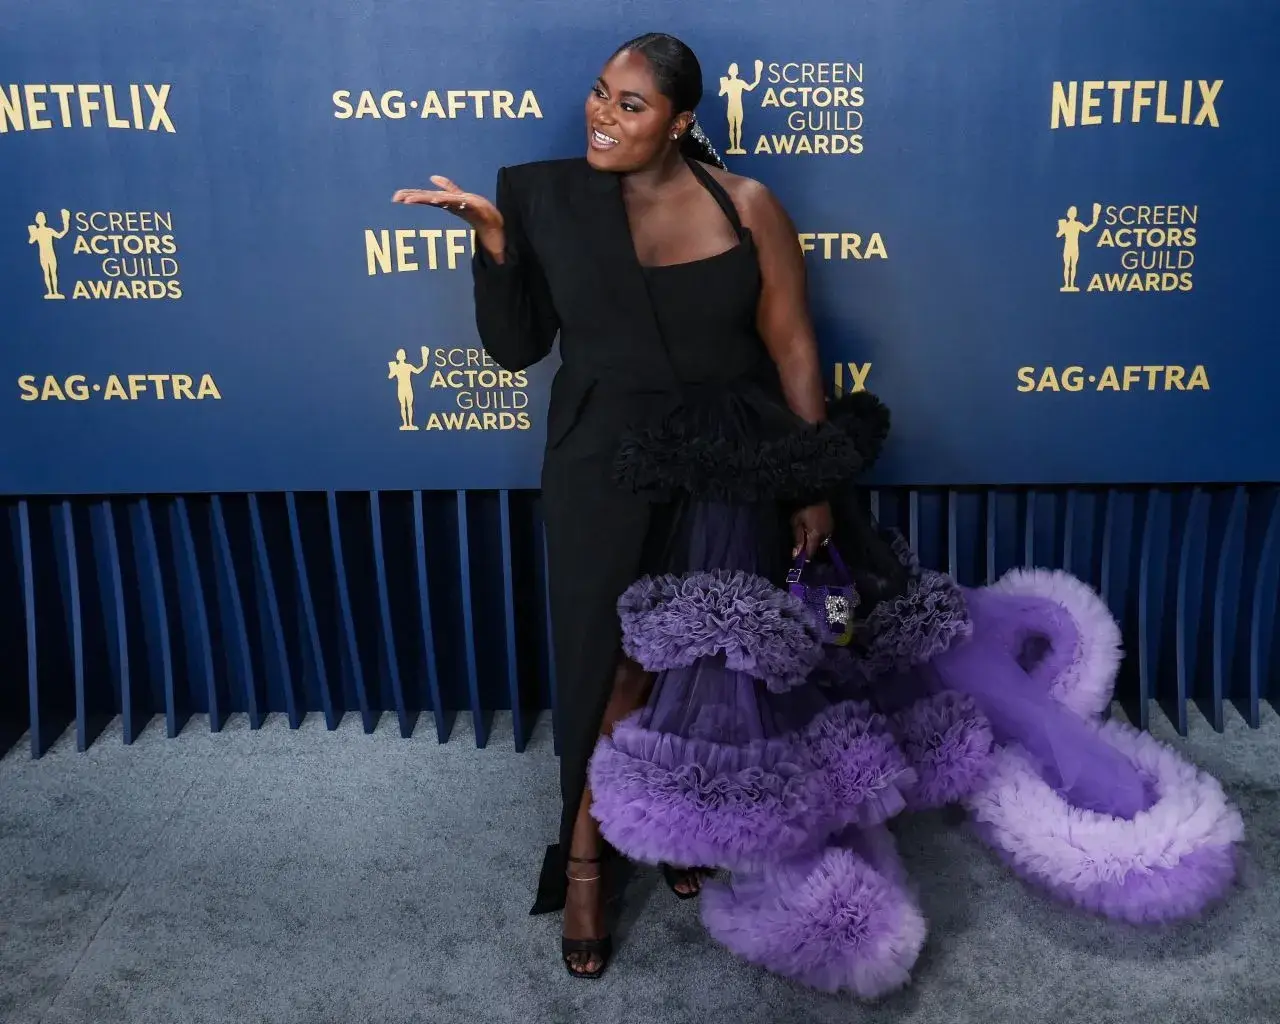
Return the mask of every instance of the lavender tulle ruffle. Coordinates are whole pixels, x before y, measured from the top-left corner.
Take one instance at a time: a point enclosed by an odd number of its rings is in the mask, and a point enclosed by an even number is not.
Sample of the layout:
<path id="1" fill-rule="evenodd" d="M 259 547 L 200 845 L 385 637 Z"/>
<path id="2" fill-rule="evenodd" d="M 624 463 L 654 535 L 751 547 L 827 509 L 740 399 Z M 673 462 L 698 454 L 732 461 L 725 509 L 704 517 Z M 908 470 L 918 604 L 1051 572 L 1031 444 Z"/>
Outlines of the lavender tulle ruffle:
<path id="1" fill-rule="evenodd" d="M 662 674 L 661 695 L 643 710 L 616 725 L 611 737 L 601 739 L 591 763 L 592 810 L 607 841 L 642 862 L 744 869 L 819 847 L 826 838 L 852 824 L 871 826 L 902 811 L 917 782 L 884 718 L 866 705 L 814 687 L 788 694 L 772 694 L 750 677 L 705 664 Z"/>
<path id="2" fill-rule="evenodd" d="M 760 872 L 735 874 L 732 884 L 708 881 L 702 896 L 702 920 L 712 936 L 743 959 L 827 993 L 847 990 L 865 998 L 878 998 L 905 986 L 927 935 L 927 924 L 908 886 L 905 871 L 889 831 L 882 825 L 864 829 L 850 829 L 813 854 L 777 863 Z"/>

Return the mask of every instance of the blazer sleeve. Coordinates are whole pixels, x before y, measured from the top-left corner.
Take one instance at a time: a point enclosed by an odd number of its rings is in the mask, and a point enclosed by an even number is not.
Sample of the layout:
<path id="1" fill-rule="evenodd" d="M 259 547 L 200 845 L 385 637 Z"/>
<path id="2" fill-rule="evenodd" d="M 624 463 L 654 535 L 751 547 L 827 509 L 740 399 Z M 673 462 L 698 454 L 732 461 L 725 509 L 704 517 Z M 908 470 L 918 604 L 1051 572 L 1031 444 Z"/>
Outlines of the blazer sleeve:
<path id="1" fill-rule="evenodd" d="M 503 263 L 496 263 L 482 247 L 478 248 L 472 264 L 477 329 L 484 348 L 498 364 L 511 371 L 524 369 L 540 361 L 549 353 L 560 326 L 546 279 L 526 236 L 516 191 L 511 182 L 509 168 L 502 168 L 497 177 L 496 204 L 504 219 L 505 251 Z"/>

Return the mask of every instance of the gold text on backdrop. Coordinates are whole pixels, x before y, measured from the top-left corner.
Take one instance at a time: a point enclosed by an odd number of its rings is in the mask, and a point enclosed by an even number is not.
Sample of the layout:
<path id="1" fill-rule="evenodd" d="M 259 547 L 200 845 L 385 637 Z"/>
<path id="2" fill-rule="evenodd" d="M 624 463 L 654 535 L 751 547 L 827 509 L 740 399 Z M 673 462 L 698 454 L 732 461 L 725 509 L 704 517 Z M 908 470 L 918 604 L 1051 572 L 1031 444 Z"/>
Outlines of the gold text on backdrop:
<path id="1" fill-rule="evenodd" d="M 67 299 L 63 278 L 72 274 L 82 274 L 72 281 L 70 299 L 175 300 L 183 296 L 172 211 L 73 211 L 61 208 L 54 227 L 45 211 L 37 211 L 26 226 L 26 244 L 35 247 L 46 301 Z M 81 269 L 85 263 L 94 266 L 96 273 Z"/>
<path id="2" fill-rule="evenodd" d="M 1081 365 L 1072 365 L 1063 367 L 1043 366 L 1024 366 L 1017 369 L 1017 392 L 1079 392 L 1087 390 L 1100 392 L 1115 391 L 1179 392 L 1211 389 L 1205 365 L 1198 364 L 1191 367 L 1179 365 L 1108 365 L 1090 373 Z"/>
<path id="3" fill-rule="evenodd" d="M 84 84 L 16 84 L 0 85 L 0 134 L 17 131 L 58 128 L 103 127 L 176 133 L 176 128 L 166 109 L 172 85 L 131 84 L 117 88 L 109 84 L 88 83 Z"/>
<path id="4" fill-rule="evenodd" d="M 838 61 L 767 61 L 754 59 L 752 80 L 744 79 L 736 62 L 730 64 L 725 75 L 721 76 L 718 96 L 725 99 L 729 144 L 726 155 L 855 155 L 863 152 L 864 65 L 860 62 Z M 755 109 L 748 115 L 746 97 L 753 97 Z"/>
<path id="5" fill-rule="evenodd" d="M 468 117 L 478 119 L 522 119 L 528 117 L 543 118 L 542 111 L 533 90 L 525 90 L 518 95 L 513 91 L 497 89 L 473 89 L 469 90 L 431 90 L 406 99 L 407 94 L 400 90 L 362 90 L 353 103 L 351 90 L 338 90 L 333 93 L 334 118 L 341 120 L 369 118 L 399 120 L 407 117 L 453 119 Z"/>
<path id="6" fill-rule="evenodd" d="M 1162 80 L 1088 80 L 1053 83 L 1050 128 L 1146 122 L 1151 123 L 1220 127 L 1215 103 L 1224 80 L 1185 80 L 1181 82 Z M 1111 94 L 1109 103 L 1105 102 L 1107 91 Z"/>
<path id="7" fill-rule="evenodd" d="M 1081 221 L 1076 205 L 1068 206 L 1064 217 L 1058 218 L 1056 238 L 1061 239 L 1062 276 L 1059 292 L 1113 292 L 1173 293 L 1192 291 L 1198 240 L 1199 206 L 1180 204 L 1136 204 L 1116 205 L 1092 203 L 1090 222 Z M 1088 242 L 1084 268 L 1088 278 L 1083 290 L 1078 280 L 1083 244 Z"/>
<path id="8" fill-rule="evenodd" d="M 387 379 L 395 381 L 401 431 L 482 431 L 531 429 L 531 420 L 528 411 L 528 376 L 525 371 L 509 371 L 498 366 L 483 348 L 448 348 L 420 346 L 420 365 L 409 362 L 405 348 L 398 349 L 395 359 L 387 362 Z M 438 408 L 436 403 L 427 411 L 423 425 L 417 426 L 419 398 L 434 397 L 437 390 L 446 396 L 446 408 Z M 427 395 L 423 396 L 418 376 L 426 374 Z"/>
<path id="9" fill-rule="evenodd" d="M 165 400 L 184 400 L 221 399 L 222 395 L 212 375 L 207 373 L 197 375 L 174 373 L 133 373 L 129 374 L 109 374 L 94 381 L 85 374 L 55 375 L 26 374 L 19 377 L 17 383 L 22 401 L 84 401 L 92 399 L 137 401 L 146 399 Z"/>

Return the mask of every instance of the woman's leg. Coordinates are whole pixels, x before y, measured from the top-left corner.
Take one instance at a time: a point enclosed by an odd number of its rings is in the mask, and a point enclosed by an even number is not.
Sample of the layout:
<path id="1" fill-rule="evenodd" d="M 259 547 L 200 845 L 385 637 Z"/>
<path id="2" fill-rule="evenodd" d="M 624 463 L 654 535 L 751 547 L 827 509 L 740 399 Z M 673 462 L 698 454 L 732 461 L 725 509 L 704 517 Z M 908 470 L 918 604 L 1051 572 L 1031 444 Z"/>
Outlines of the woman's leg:
<path id="1" fill-rule="evenodd" d="M 588 862 L 600 860 L 603 845 L 598 825 L 590 813 L 591 794 L 589 786 L 584 789 L 576 815 L 569 853 L 567 894 L 563 922 L 563 936 L 573 939 L 599 939 L 606 934 L 604 915 L 605 889 L 600 865 Z M 653 678 L 634 662 L 624 657 L 617 662 L 610 695 L 601 724 L 600 735 L 609 736 L 617 722 L 642 706 L 647 699 Z M 570 954 L 570 968 L 583 973 L 595 972 L 601 965 L 599 956 L 583 953 Z"/>

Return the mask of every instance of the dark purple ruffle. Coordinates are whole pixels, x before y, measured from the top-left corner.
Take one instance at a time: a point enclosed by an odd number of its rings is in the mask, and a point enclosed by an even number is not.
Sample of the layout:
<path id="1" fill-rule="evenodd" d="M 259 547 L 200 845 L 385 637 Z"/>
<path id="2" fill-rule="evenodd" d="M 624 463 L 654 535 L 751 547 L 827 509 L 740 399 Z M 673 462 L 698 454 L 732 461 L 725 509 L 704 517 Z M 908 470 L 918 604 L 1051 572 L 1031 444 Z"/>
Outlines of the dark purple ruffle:
<path id="1" fill-rule="evenodd" d="M 877 605 L 866 621 L 860 668 L 871 678 L 902 671 L 924 663 L 950 648 L 955 641 L 967 639 L 972 634 L 972 624 L 961 588 L 950 577 L 927 569 L 911 581 L 906 592 Z"/>
<path id="2" fill-rule="evenodd" d="M 715 570 L 679 576 L 645 577 L 627 589 L 618 601 L 624 652 L 648 671 L 688 667 L 700 658 L 723 654 L 726 668 L 751 675 L 776 693 L 804 683 L 822 655 L 819 623 L 801 601 L 761 577 L 739 571 Z"/>

